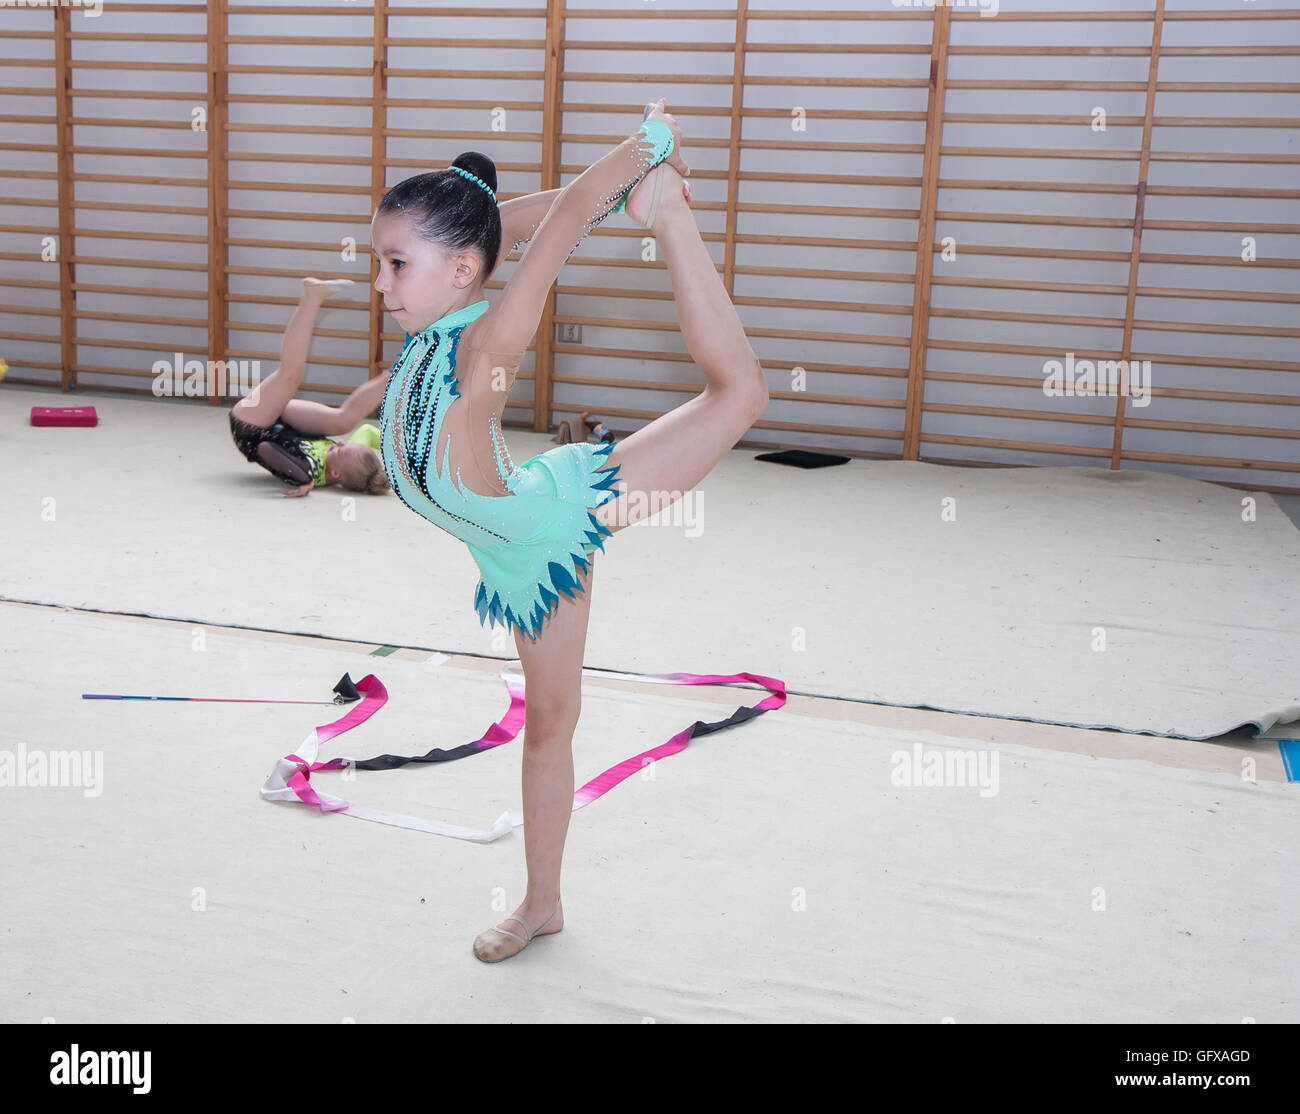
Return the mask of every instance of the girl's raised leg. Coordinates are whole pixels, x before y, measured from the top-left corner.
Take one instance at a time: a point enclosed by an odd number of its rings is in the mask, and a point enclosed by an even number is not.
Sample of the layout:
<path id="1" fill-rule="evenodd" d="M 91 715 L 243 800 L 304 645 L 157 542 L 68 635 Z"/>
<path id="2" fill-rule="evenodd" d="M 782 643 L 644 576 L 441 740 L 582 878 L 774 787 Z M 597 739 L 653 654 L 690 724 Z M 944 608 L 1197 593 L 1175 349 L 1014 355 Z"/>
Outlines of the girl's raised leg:
<path id="1" fill-rule="evenodd" d="M 300 387 L 305 371 L 315 320 L 321 304 L 339 287 L 325 284 L 313 278 L 304 278 L 301 299 L 282 338 L 280 366 L 247 396 L 234 404 L 233 411 L 237 417 L 256 426 L 269 427 L 280 419 L 288 402 L 293 399 Z"/>
<path id="2" fill-rule="evenodd" d="M 628 203 L 630 214 L 637 208 L 636 192 L 654 189 L 652 174 L 668 174 L 653 231 L 661 247 L 670 278 L 684 342 L 705 377 L 704 392 L 620 441 L 607 457 L 608 464 L 621 466 L 614 487 L 622 494 L 592 513 L 608 528 L 615 531 L 661 509 L 697 485 L 766 410 L 768 391 L 763 371 L 702 238 L 675 169 L 663 163 L 639 183 Z"/>

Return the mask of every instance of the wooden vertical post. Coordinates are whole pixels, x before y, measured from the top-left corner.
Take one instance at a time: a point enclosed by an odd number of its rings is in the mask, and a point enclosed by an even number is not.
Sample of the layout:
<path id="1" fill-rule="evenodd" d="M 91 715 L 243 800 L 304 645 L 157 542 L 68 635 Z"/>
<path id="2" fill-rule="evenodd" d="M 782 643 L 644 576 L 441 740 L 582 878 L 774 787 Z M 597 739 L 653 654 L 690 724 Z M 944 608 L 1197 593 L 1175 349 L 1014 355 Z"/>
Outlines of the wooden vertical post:
<path id="1" fill-rule="evenodd" d="M 229 349 L 227 243 L 228 204 L 227 59 L 226 0 L 207 0 L 208 113 L 207 117 L 208 223 L 208 300 L 207 357 L 210 362 L 224 360 Z M 211 405 L 221 405 L 226 384 L 218 375 L 207 382 L 207 398 Z"/>
<path id="2" fill-rule="evenodd" d="M 738 182 L 744 89 L 745 51 L 747 32 L 747 0 L 737 0 L 736 29 L 736 41 L 733 62 L 732 102 L 725 221 L 725 237 L 723 283 L 729 295 L 734 295 L 735 240 L 737 229 Z"/>
<path id="3" fill-rule="evenodd" d="M 547 0 L 544 90 L 541 131 L 542 136 L 540 192 L 560 187 L 564 46 L 566 7 L 565 0 Z M 553 285 L 544 304 L 536 336 L 532 431 L 548 432 L 553 397 L 554 339 L 557 294 Z"/>
<path id="4" fill-rule="evenodd" d="M 1130 266 L 1122 342 L 1120 387 L 1116 402 L 1111 460 L 1111 470 L 1118 470 L 1121 464 L 1122 442 L 1128 385 L 1128 363 L 1131 358 L 1137 284 L 1140 266 L 1140 255 L 1153 120 L 1165 0 L 1156 0 L 1153 26 L 1143 129 L 1131 249 Z"/>
<path id="5" fill-rule="evenodd" d="M 936 201 L 939 172 L 950 21 L 950 8 L 944 4 L 934 6 L 926 131 L 917 239 L 912 319 L 905 415 L 903 459 L 918 460 L 929 317 Z"/>
<path id="6" fill-rule="evenodd" d="M 72 10 L 56 5 L 53 10 L 54 22 L 56 116 L 58 230 L 57 251 L 59 281 L 61 389 L 65 391 L 76 387 L 74 367 L 76 356 L 75 329 L 75 271 L 73 261 L 75 250 L 73 235 L 74 218 L 71 156 L 72 138 L 69 123 L 71 112 L 70 20 Z"/>
<path id="7" fill-rule="evenodd" d="M 373 12 L 371 206 L 372 215 L 386 192 L 387 122 L 387 0 L 373 0 Z M 383 349 L 383 324 L 385 312 L 380 295 L 373 285 L 377 279 L 378 258 L 368 250 L 369 302 L 369 326 L 370 378 L 375 378 L 386 371 Z"/>

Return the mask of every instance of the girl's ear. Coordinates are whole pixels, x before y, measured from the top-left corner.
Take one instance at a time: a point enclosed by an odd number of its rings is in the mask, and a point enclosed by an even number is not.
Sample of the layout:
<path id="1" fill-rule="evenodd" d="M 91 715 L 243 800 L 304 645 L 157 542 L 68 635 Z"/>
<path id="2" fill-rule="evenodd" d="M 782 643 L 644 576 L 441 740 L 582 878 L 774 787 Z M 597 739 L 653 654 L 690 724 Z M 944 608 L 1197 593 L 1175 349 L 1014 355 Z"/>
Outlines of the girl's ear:
<path id="1" fill-rule="evenodd" d="M 462 252 L 456 258 L 456 267 L 454 281 L 462 287 L 468 287 L 472 285 L 478 275 L 482 262 L 478 256 L 471 252 Z"/>

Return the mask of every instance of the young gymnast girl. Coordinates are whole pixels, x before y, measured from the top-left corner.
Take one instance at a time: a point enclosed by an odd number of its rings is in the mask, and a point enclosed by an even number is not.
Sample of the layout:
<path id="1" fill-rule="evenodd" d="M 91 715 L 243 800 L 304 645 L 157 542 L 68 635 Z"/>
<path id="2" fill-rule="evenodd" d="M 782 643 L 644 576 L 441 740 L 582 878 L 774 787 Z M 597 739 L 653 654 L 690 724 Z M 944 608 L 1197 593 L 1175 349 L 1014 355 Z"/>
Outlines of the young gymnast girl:
<path id="1" fill-rule="evenodd" d="M 303 295 L 281 342 L 281 366 L 246 397 L 236 402 L 229 415 L 232 438 L 246 459 L 261 466 L 294 489 L 283 493 L 289 497 L 304 496 L 316 487 L 336 485 L 377 495 L 390 490 L 378 449 L 380 432 L 374 425 L 364 424 L 343 444 L 330 438 L 350 431 L 380 403 L 387 380 L 386 374 L 361 385 L 338 407 L 295 398 L 305 372 L 314 321 L 324 299 L 351 280 L 302 279 Z"/>
<path id="2" fill-rule="evenodd" d="M 512 630 L 526 680 L 522 783 L 527 890 L 513 914 L 475 939 L 472 953 L 487 963 L 509 958 L 536 936 L 558 933 L 563 927 L 560 887 L 561 860 L 575 794 L 571 739 L 579 718 L 581 677 L 596 549 L 614 532 L 664 508 L 700 482 L 767 407 L 766 379 L 690 212 L 679 128 L 661 100 L 649 108 L 642 126 L 563 188 L 497 205 L 495 164 L 475 151 L 458 157 L 449 169 L 412 176 L 387 191 L 373 218 L 371 243 L 380 263 L 375 288 L 409 337 L 389 376 L 381 409 L 382 455 L 393 488 L 409 508 L 465 542 L 482 575 L 473 598 L 481 620 Z M 514 467 L 501 434 L 500 416 L 524 350 L 538 326 L 550 287 L 581 240 L 613 210 L 652 230 L 667 264 L 684 341 L 706 380 L 701 394 L 618 443 L 566 443 Z M 529 247 L 494 304 L 482 297 L 503 243 Z"/>

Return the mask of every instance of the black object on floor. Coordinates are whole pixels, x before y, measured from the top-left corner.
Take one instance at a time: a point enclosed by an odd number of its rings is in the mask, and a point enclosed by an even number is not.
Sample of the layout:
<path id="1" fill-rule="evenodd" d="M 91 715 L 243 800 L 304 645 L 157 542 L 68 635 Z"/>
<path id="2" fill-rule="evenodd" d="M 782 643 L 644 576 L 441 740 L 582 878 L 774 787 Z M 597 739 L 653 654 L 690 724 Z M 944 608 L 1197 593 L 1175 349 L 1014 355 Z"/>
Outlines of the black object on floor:
<path id="1" fill-rule="evenodd" d="M 361 699 L 361 694 L 350 677 L 350 673 L 345 673 L 333 690 L 335 694 L 333 702 L 337 704 L 351 703 Z"/>
<path id="2" fill-rule="evenodd" d="M 776 452 L 760 454 L 755 459 L 761 461 L 768 461 L 803 468 L 820 468 L 849 462 L 851 458 L 843 455 L 822 453 L 803 450 L 785 450 Z"/>

